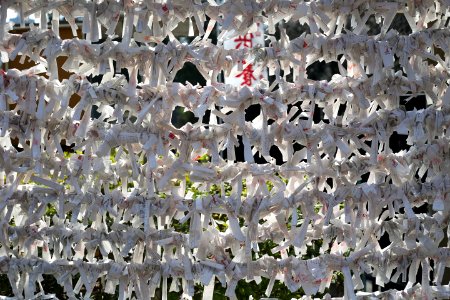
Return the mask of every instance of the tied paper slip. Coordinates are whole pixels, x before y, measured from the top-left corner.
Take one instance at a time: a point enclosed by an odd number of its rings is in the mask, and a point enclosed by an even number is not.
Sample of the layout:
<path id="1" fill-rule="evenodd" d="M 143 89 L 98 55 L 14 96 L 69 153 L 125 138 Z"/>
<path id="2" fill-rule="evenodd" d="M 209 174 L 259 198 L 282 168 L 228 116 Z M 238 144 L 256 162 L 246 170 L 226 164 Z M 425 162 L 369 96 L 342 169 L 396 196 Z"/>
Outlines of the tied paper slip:
<path id="1" fill-rule="evenodd" d="M 284 299 L 286 289 L 298 297 L 333 299 L 450 299 L 450 289 L 444 273 L 450 252 L 444 237 L 449 227 L 450 193 L 450 139 L 448 135 L 450 95 L 448 66 L 450 38 L 446 26 L 448 10 L 442 1 L 403 2 L 355 1 L 350 12 L 347 3 L 313 0 L 308 2 L 239 0 L 217 1 L 25 1 L 3 1 L 0 7 L 0 194 L 0 273 L 5 289 L 0 289 L 0 298 L 28 299 L 89 298 L 105 292 L 118 299 L 195 298 L 214 299 L 218 294 L 237 300 L 264 294 L 269 299 Z M 201 73 L 203 85 L 176 81 L 188 61 Z M 16 10 L 25 30 L 13 30 L 13 21 L 7 13 Z M 189 25 L 186 34 L 195 37 L 187 44 L 178 34 L 182 21 Z M 59 25 L 58 15 L 69 23 L 69 38 L 61 39 L 67 28 Z M 397 14 L 405 15 L 405 32 L 393 20 Z M 178 125 L 179 110 L 195 116 Z M 48 288 L 51 275 L 57 279 L 58 289 Z M 251 292 L 241 288 L 245 281 L 254 281 Z M 381 28 L 380 34 L 372 34 L 372 22 Z M 375 292 L 365 291 L 372 277 Z M 60 72 L 57 62 L 66 59 L 61 68 L 72 73 Z M 87 38 L 77 38 L 77 26 Z M 380 290 L 395 281 L 395 289 Z M 226 74 L 225 83 L 219 82 L 218 74 Z M 338 66 L 327 74 L 332 62 Z M 30 61 L 33 66 L 27 69 L 23 63 Z M 214 34 L 219 26 L 216 44 Z M 256 117 L 248 117 L 253 109 Z"/>
<path id="2" fill-rule="evenodd" d="M 224 49 L 244 49 L 248 51 L 249 55 L 244 59 L 238 61 L 238 64 L 232 67 L 230 74 L 226 75 L 225 79 L 225 83 L 235 86 L 240 87 L 248 86 L 246 87 L 257 87 L 261 79 L 267 79 L 267 72 L 262 62 L 257 61 L 255 55 L 251 54 L 252 50 L 265 47 L 264 30 L 264 25 L 261 23 L 257 23 L 255 31 L 251 31 L 245 34 L 224 40 Z"/>

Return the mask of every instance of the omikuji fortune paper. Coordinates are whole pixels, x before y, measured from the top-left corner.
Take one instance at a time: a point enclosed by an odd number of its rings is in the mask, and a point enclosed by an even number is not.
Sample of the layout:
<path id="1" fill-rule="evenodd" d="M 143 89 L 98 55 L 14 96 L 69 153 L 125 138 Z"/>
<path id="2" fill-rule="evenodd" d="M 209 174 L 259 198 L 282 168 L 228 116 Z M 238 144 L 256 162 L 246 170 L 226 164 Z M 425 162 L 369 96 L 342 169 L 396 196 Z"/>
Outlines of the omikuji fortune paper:
<path id="1" fill-rule="evenodd" d="M 198 1 L 136 1 L 96 0 L 92 1 L 0 1 L 0 52 L 3 65 L 17 58 L 34 62 L 35 66 L 24 70 L 11 69 L 0 72 L 0 273 L 7 275 L 15 299 L 54 298 L 52 291 L 43 290 L 43 274 L 54 276 L 69 299 L 90 298 L 99 278 L 104 279 L 104 292 L 118 295 L 119 299 L 151 299 L 159 287 L 164 300 L 170 291 L 180 291 L 182 299 L 192 299 L 197 284 L 204 286 L 203 299 L 212 299 L 216 280 L 226 288 L 225 296 L 237 300 L 235 289 L 240 280 L 270 279 L 265 293 L 269 298 L 277 280 L 293 292 L 302 288 L 307 297 L 326 292 L 336 271 L 344 275 L 344 299 L 450 299 L 450 287 L 442 281 L 450 258 L 449 235 L 450 147 L 449 27 L 450 1 L 300 1 L 278 0 Z M 328 81 L 308 79 L 307 68 L 317 61 L 336 62 L 339 72 Z M 39 26 L 29 25 L 29 30 L 20 34 L 9 33 L 13 25 L 7 22 L 7 9 L 16 10 L 22 20 L 33 14 L 40 16 Z M 266 25 L 265 45 L 224 49 L 223 41 L 242 40 L 258 30 L 257 23 Z M 175 76 L 187 61 L 193 64 L 206 80 L 205 86 L 174 82 Z M 270 81 L 261 75 L 253 86 L 246 80 L 239 86 L 222 83 L 219 75 L 234 76 L 236 70 L 269 74 Z M 399 280 L 407 285 L 404 290 L 364 292 L 363 274 L 372 276 L 379 287 Z M 178 129 L 170 122 L 177 106 L 191 112 L 198 118 Z M 189 43 L 181 43 L 173 33 L 180 23 L 188 21 L 188 35 L 199 34 Z M 390 27 L 396 14 L 402 14 L 412 32 L 404 36 Z M 61 39 L 59 15 L 67 21 L 75 37 L 79 28 L 85 38 Z M 286 31 L 285 22 L 305 24 L 310 30 L 291 40 Z M 427 105 L 422 109 L 407 110 L 402 101 L 424 95 Z M 391 137 L 394 133 L 405 136 L 408 148 L 394 153 Z M 60 68 L 72 73 L 68 79 L 59 80 L 57 57 L 67 58 Z M 318 256 L 305 259 L 308 247 L 321 240 Z M 378 35 L 369 34 L 367 23 L 372 15 L 380 28 Z M 245 111 L 253 105 L 260 106 L 260 114 L 249 122 Z M 270 240 L 275 244 L 268 253 L 261 253 L 260 245 Z M 277 164 L 271 153 L 274 146 L 279 150 L 282 162 Z M 390 244 L 382 249 L 379 240 L 387 232 Z M 430 213 L 416 213 L 414 208 L 428 204 Z M 218 24 L 218 43 L 208 38 Z M 236 148 L 241 145 L 244 161 L 237 161 Z M 62 147 L 69 144 L 75 153 L 67 156 Z M 75 94 L 80 98 L 75 106 L 69 104 Z M 90 80 L 93 75 L 103 75 L 100 82 Z M 318 123 L 314 116 L 320 111 L 323 117 Z M 267 163 L 258 163 L 255 157 L 263 157 Z M 129 77 L 119 73 L 126 67 Z"/>

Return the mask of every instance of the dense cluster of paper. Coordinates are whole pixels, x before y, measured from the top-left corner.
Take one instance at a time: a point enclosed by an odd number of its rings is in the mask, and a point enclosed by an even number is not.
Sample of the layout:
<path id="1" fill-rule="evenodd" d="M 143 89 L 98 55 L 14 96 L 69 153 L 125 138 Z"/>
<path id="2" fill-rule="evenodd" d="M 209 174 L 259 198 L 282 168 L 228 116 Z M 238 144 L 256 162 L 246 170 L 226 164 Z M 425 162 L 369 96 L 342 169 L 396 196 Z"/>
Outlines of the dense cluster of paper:
<path id="1" fill-rule="evenodd" d="M 149 299 L 160 286 L 165 300 L 169 290 L 183 291 L 183 299 L 192 299 L 195 283 L 204 285 L 204 299 L 211 299 L 216 278 L 226 287 L 226 295 L 234 299 L 237 281 L 270 278 L 266 293 L 269 297 L 275 280 L 282 281 L 292 292 L 302 287 L 306 295 L 314 295 L 328 288 L 335 270 L 344 273 L 345 299 L 393 297 L 397 299 L 450 298 L 450 287 L 442 284 L 444 271 L 450 258 L 450 249 L 445 241 L 449 226 L 449 135 L 450 111 L 448 1 L 282 1 L 238 0 L 217 5 L 214 1 L 103 1 L 0 1 L 0 50 L 3 64 L 19 56 L 37 62 L 35 67 L 21 71 L 13 69 L 0 73 L 0 272 L 7 274 L 16 298 L 51 297 L 51 291 L 42 290 L 42 274 L 53 274 L 71 300 L 81 293 L 88 299 L 99 276 L 106 279 L 105 291 L 114 294 L 118 285 L 119 298 Z M 260 87 L 233 87 L 217 81 L 220 71 L 228 72 L 249 57 L 267 66 L 275 82 L 261 81 Z M 252 32 L 257 21 L 268 25 L 267 47 L 225 50 L 219 41 Z M 17 9 L 22 17 L 41 12 L 41 24 L 20 35 L 7 33 L 6 8 Z M 316 61 L 337 61 L 340 73 L 327 82 L 307 79 L 306 68 Z M 207 80 L 206 87 L 172 82 L 175 75 L 189 60 Z M 369 293 L 359 292 L 364 286 L 360 276 L 365 273 L 375 277 L 377 286 L 400 280 L 407 283 L 405 290 Z M 75 16 L 83 16 L 82 30 L 87 39 L 62 40 L 58 33 L 58 15 L 64 16 L 76 34 Z M 311 32 L 291 40 L 280 25 L 280 40 L 274 39 L 275 27 L 288 20 L 307 24 Z M 200 35 L 189 44 L 181 44 L 171 32 L 188 17 Z M 172 113 L 178 105 L 194 113 L 199 122 L 176 129 L 171 123 Z M 426 95 L 427 109 L 407 111 L 400 104 L 400 97 Z M 388 28 L 397 13 L 404 15 L 413 33 L 404 36 Z M 394 154 L 388 142 L 393 132 L 408 136 L 409 149 Z M 319 257 L 302 259 L 309 244 L 323 239 Z M 280 253 L 282 258 L 259 254 L 259 244 L 271 240 L 276 244 L 271 253 Z M 56 57 L 68 57 L 62 68 L 75 74 L 60 83 Z M 245 121 L 245 109 L 254 104 L 261 105 L 261 114 L 252 121 Z M 378 35 L 368 35 L 366 23 L 373 14 L 381 29 Z M 217 46 L 208 38 L 216 23 L 222 25 Z M 269 151 L 275 145 L 282 154 L 283 164 L 277 166 Z M 235 149 L 241 139 L 246 162 L 236 162 Z M 113 41 L 119 19 L 123 19 L 122 41 Z M 430 214 L 416 214 L 412 208 L 430 203 Z M 67 158 L 60 144 L 73 145 L 77 153 Z M 391 245 L 382 249 L 378 240 L 387 231 Z M 86 76 L 103 74 L 102 83 L 90 83 Z M 76 93 L 82 98 L 75 107 L 69 107 L 69 99 Z M 325 117 L 320 123 L 314 122 L 314 111 L 321 109 Z M 255 164 L 254 156 L 257 152 L 269 163 Z M 226 230 L 219 230 L 220 216 L 226 215 Z M 52 12 L 54 17 L 48 30 L 45 12 Z M 129 80 L 119 74 L 122 67 L 129 69 Z M 420 282 L 415 281 L 419 265 L 423 273 Z M 188 222 L 188 233 L 175 229 Z M 211 113 L 208 124 L 202 123 L 207 110 Z M 57 213 L 50 217 L 47 212 L 51 204 Z M 361 176 L 370 173 L 367 182 L 361 182 Z M 206 153 L 211 161 L 197 159 Z M 92 118 L 94 108 L 102 115 Z M 294 143 L 304 147 L 294 152 Z"/>

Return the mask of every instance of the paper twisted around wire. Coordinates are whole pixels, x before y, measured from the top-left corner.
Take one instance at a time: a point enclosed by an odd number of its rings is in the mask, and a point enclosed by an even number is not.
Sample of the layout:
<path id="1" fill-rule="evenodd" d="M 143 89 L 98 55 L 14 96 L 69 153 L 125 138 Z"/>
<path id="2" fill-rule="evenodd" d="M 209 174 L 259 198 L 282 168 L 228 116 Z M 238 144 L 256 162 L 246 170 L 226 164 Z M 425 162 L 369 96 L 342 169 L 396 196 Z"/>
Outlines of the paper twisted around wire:
<path id="1" fill-rule="evenodd" d="M 196 282 L 205 286 L 204 297 L 211 300 L 216 277 L 226 288 L 226 296 L 234 299 L 237 281 L 270 279 L 266 293 L 268 297 L 276 279 L 282 281 L 293 292 L 301 287 L 308 296 L 329 288 L 334 270 L 344 273 L 345 299 L 394 297 L 398 299 L 450 298 L 450 286 L 441 284 L 450 254 L 445 238 L 449 233 L 449 139 L 447 131 L 450 121 L 449 54 L 448 1 L 238 1 L 228 1 L 218 6 L 211 0 L 201 4 L 195 1 L 168 1 L 160 4 L 147 1 L 1 1 L 0 6 L 0 53 L 4 64 L 20 55 L 23 62 L 27 57 L 38 64 L 31 69 L 2 71 L 0 81 L 0 271 L 7 274 L 17 299 L 52 298 L 51 292 L 42 290 L 42 274 L 53 274 L 71 300 L 81 293 L 88 299 L 99 276 L 106 279 L 105 291 L 114 294 L 118 285 L 119 299 L 131 298 L 149 299 L 162 284 L 163 299 L 167 299 L 168 278 L 173 278 L 170 290 L 182 290 L 184 299 L 192 298 Z M 275 83 L 254 88 L 235 88 L 217 81 L 217 75 L 250 56 L 266 64 Z M 219 40 L 247 33 L 256 21 L 268 24 L 268 48 L 227 50 L 207 39 L 216 22 L 223 27 Z M 16 9 L 22 17 L 41 12 L 42 25 L 20 35 L 7 33 L 6 8 Z M 45 12 L 63 16 L 76 34 L 75 16 L 82 16 L 85 39 L 60 40 L 57 17 L 47 30 Z M 329 82 L 308 80 L 305 69 L 317 60 L 337 61 L 340 70 Z M 207 81 L 206 87 L 172 82 L 186 61 L 193 62 Z M 405 290 L 363 293 L 362 273 L 374 275 L 378 286 L 400 279 L 407 283 Z M 200 35 L 190 44 L 181 44 L 171 32 L 180 22 L 192 17 Z M 280 40 L 274 38 L 276 24 L 290 20 L 308 24 L 310 33 L 291 40 L 280 25 Z M 193 112 L 199 121 L 177 129 L 170 122 L 173 110 L 179 105 Z M 427 109 L 406 111 L 399 98 L 426 95 Z M 404 15 L 413 33 L 403 36 L 389 27 L 397 12 Z M 409 149 L 394 153 L 389 145 L 393 131 L 408 136 Z M 258 243 L 271 240 L 278 245 L 271 250 L 282 258 L 258 254 Z M 323 239 L 319 257 L 302 259 L 309 244 Z M 62 68 L 76 74 L 59 82 L 56 57 L 68 57 Z M 365 23 L 374 14 L 381 28 L 377 36 L 368 36 Z M 261 105 L 261 114 L 252 121 L 245 121 L 245 109 L 254 104 Z M 269 151 L 275 145 L 282 153 L 283 165 L 276 165 Z M 123 10 L 124 18 L 121 42 L 112 41 Z M 242 140 L 245 162 L 236 162 L 235 149 Z M 416 214 L 413 209 L 426 203 L 433 207 L 430 214 Z M 62 140 L 79 152 L 67 158 L 61 146 Z M 227 215 L 227 230 L 219 230 L 216 214 Z M 383 250 L 377 241 L 387 231 L 391 244 Z M 86 76 L 103 74 L 102 83 L 90 83 Z M 82 98 L 75 107 L 69 107 L 69 99 L 76 93 Z M 323 110 L 325 120 L 314 122 L 314 110 Z M 199 193 L 188 192 L 186 173 Z M 189 222 L 189 232 L 183 233 L 175 225 Z M 257 151 L 267 162 L 259 165 L 254 159 Z M 196 158 L 206 153 L 212 158 L 204 164 Z M 49 204 L 57 209 L 51 218 L 45 213 Z M 130 80 L 119 74 L 121 68 L 129 68 Z M 419 265 L 423 269 L 420 283 L 415 280 Z M 206 111 L 211 112 L 210 123 L 202 123 Z M 96 44 L 102 37 L 102 27 L 106 27 L 106 40 Z M 94 107 L 102 114 L 97 118 L 91 118 Z M 344 30 L 348 16 L 351 20 L 351 30 Z M 219 187 L 216 194 L 209 193 L 213 185 Z M 295 152 L 294 142 L 304 147 Z M 80 274 L 78 282 L 72 282 L 75 274 Z M 368 172 L 367 182 L 359 181 Z M 226 160 L 219 152 L 227 150 Z M 207 15 L 210 24 L 203 27 Z M 217 125 L 216 116 L 224 122 Z"/>

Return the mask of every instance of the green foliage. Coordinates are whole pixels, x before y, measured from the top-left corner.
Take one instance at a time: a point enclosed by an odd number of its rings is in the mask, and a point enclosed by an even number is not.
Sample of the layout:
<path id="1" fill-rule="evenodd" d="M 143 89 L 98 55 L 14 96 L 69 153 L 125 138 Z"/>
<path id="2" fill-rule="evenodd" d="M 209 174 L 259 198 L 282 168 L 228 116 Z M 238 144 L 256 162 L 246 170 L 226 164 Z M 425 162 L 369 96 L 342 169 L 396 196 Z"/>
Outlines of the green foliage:
<path id="1" fill-rule="evenodd" d="M 51 218 L 52 217 L 57 213 L 56 209 L 53 205 L 49 203 L 48 205 L 47 203 L 47 208 L 45 214 L 47 216 Z"/>
<path id="2" fill-rule="evenodd" d="M 196 161 L 200 163 L 207 163 L 211 161 L 211 157 L 207 154 L 205 154 L 196 158 Z"/>

